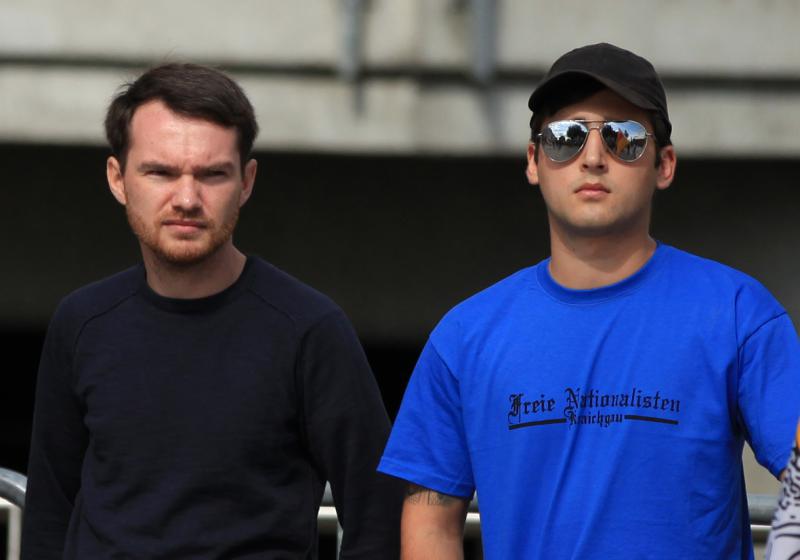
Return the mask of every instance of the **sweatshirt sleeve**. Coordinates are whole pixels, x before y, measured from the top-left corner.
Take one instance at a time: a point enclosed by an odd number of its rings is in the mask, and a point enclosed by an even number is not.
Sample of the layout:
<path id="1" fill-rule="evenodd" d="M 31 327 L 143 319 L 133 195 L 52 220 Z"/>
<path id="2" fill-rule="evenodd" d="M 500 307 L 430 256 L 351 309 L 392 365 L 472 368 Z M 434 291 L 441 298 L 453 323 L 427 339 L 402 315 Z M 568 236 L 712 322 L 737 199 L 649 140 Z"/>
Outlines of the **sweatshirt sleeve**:
<path id="1" fill-rule="evenodd" d="M 28 468 L 28 478 L 22 538 L 22 558 L 26 560 L 44 560 L 62 558 L 66 532 L 80 487 L 81 468 L 88 441 L 88 434 L 84 424 L 82 406 L 73 390 L 71 360 L 71 342 L 62 314 L 57 311 L 48 330 L 42 353 L 37 377 L 32 439 Z"/>
<path id="2" fill-rule="evenodd" d="M 336 311 L 327 315 L 307 332 L 302 343 L 300 369 L 306 430 L 310 453 L 315 463 L 330 483 L 339 521 L 343 530 L 341 556 L 343 560 L 386 558 L 397 558 L 399 554 L 399 526 L 403 487 L 400 481 L 377 472 L 376 468 L 390 429 L 390 423 L 376 382 L 353 328 L 342 312 Z"/>

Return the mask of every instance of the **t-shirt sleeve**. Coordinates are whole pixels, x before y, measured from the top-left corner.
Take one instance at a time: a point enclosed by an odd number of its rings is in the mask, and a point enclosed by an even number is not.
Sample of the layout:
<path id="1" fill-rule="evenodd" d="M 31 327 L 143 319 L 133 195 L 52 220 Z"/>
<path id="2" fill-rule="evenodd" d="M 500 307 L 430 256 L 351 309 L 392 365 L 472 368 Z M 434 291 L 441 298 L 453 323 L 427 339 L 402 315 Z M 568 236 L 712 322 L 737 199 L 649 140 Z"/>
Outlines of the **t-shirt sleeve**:
<path id="1" fill-rule="evenodd" d="M 786 313 L 781 313 L 753 329 L 741 344 L 739 350 L 739 368 L 738 405 L 750 444 L 758 461 L 776 476 L 785 466 L 789 457 L 800 404 L 800 343 L 791 321 Z"/>
<path id="2" fill-rule="evenodd" d="M 32 439 L 28 469 L 28 477 L 22 539 L 22 559 L 41 560 L 62 558 L 64 543 L 69 522 L 80 487 L 81 468 L 88 443 L 88 432 L 83 421 L 82 406 L 74 392 L 70 357 L 71 343 L 62 319 L 57 311 L 48 331 L 40 361 L 37 379 Z"/>
<path id="3" fill-rule="evenodd" d="M 354 330 L 342 312 L 336 311 L 329 314 L 310 329 L 303 339 L 299 368 L 308 446 L 315 464 L 330 483 L 338 518 L 343 530 L 343 537 L 340 558 L 347 559 L 397 558 L 399 554 L 399 527 L 403 488 L 396 480 L 378 473 L 376 467 L 390 429 L 390 423 L 376 382 Z"/>
<path id="4" fill-rule="evenodd" d="M 433 342 L 429 340 L 423 350 L 407 387 L 400 410 L 379 467 L 380 471 L 442 493 L 470 499 L 475 488 L 464 428 L 459 386 L 458 381 L 438 352 Z"/>

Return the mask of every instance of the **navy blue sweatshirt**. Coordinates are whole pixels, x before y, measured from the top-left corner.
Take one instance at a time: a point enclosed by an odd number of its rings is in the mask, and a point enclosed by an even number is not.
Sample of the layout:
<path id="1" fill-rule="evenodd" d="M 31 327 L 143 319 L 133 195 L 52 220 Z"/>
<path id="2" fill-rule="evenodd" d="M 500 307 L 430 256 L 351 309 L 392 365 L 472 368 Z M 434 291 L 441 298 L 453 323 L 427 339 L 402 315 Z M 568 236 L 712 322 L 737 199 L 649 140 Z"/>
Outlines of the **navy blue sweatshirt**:
<path id="1" fill-rule="evenodd" d="M 374 472 L 390 428 L 379 391 L 351 325 L 338 307 L 322 295 L 261 260 L 250 257 L 238 282 L 222 292 L 199 300 L 162 298 L 149 288 L 141 265 L 72 293 L 59 306 L 48 330 L 39 370 L 22 545 L 25 560 L 70 559 L 304 559 L 316 557 L 316 518 L 326 479 L 330 482 L 343 534 L 342 559 L 384 559 L 398 557 L 401 490 L 396 481 Z"/>

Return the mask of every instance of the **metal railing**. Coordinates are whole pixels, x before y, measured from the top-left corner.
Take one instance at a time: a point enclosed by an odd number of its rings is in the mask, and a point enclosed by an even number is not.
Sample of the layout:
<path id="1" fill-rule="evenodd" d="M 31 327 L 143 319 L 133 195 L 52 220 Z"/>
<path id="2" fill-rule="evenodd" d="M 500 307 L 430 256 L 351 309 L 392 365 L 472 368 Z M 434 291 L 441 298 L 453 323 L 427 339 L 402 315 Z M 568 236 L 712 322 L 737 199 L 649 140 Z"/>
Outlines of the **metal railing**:
<path id="1" fill-rule="evenodd" d="M 24 475 L 8 469 L 0 468 L 0 497 L 6 500 L 21 509 L 24 508 L 25 495 L 27 479 Z"/>
<path id="2" fill-rule="evenodd" d="M 19 546 L 21 531 L 21 511 L 24 507 L 27 478 L 23 475 L 0 467 L 0 514 L 6 512 L 7 522 L 7 560 L 15 560 L 19 559 Z M 777 502 L 777 496 L 765 494 L 747 494 L 752 536 L 755 542 L 765 542 L 769 533 L 773 512 Z M 326 535 L 336 535 L 337 551 L 341 541 L 342 531 L 337 518 L 330 487 L 326 487 L 318 517 L 319 533 Z M 480 521 L 477 502 L 475 498 L 470 505 L 465 526 L 465 537 L 472 539 L 480 536 Z"/>
<path id="3" fill-rule="evenodd" d="M 0 517 L 4 517 L 7 529 L 6 548 L 6 560 L 18 560 L 20 552 L 20 541 L 22 518 L 21 511 L 24 507 L 26 484 L 27 480 L 25 476 L 11 470 L 0 468 Z"/>

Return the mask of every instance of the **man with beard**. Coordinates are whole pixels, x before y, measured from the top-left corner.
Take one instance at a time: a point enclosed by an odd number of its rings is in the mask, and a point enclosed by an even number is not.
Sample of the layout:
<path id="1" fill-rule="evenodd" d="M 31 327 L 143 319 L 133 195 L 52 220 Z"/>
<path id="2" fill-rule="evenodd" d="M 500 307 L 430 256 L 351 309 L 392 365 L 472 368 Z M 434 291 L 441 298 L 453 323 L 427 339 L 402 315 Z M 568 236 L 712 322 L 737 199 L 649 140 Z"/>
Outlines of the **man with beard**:
<path id="1" fill-rule="evenodd" d="M 119 93 L 109 107 L 105 125 L 112 153 L 106 164 L 111 193 L 124 207 L 143 254 L 140 265 L 74 292 L 59 305 L 47 333 L 39 371 L 23 536 L 24 559 L 140 558 L 145 559 L 316 558 L 316 518 L 326 481 L 330 482 L 343 532 L 341 558 L 391 558 L 397 555 L 400 494 L 395 483 L 374 471 L 390 426 L 378 389 L 353 329 L 340 309 L 329 299 L 260 259 L 243 255 L 231 240 L 240 209 L 252 193 L 258 163 L 250 157 L 257 126 L 251 104 L 237 84 L 218 70 L 190 64 L 168 64 L 149 70 Z"/>

